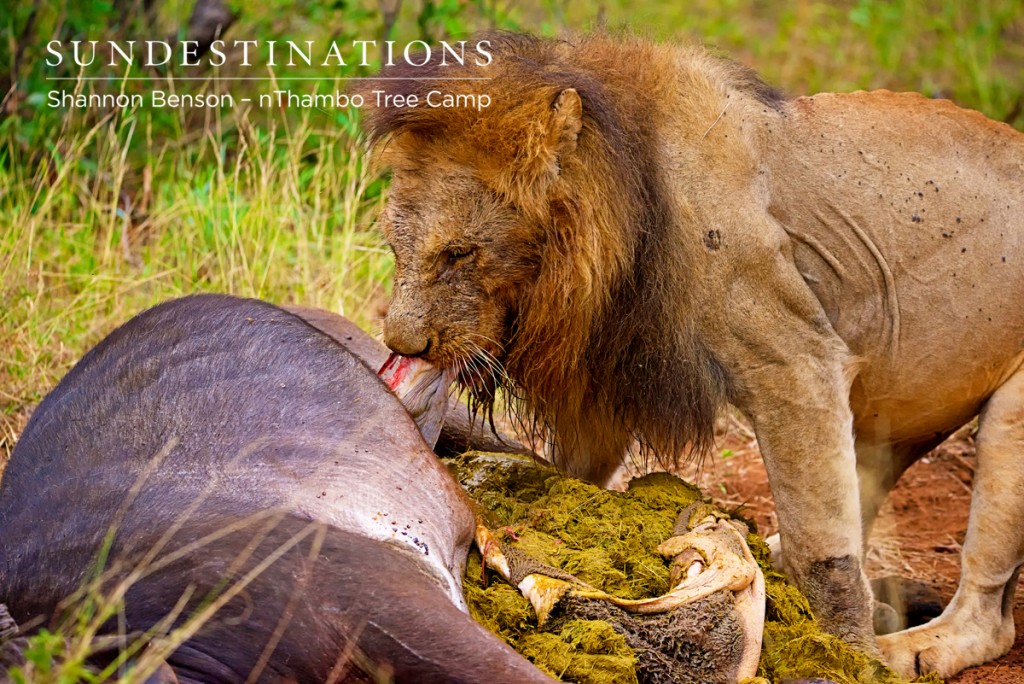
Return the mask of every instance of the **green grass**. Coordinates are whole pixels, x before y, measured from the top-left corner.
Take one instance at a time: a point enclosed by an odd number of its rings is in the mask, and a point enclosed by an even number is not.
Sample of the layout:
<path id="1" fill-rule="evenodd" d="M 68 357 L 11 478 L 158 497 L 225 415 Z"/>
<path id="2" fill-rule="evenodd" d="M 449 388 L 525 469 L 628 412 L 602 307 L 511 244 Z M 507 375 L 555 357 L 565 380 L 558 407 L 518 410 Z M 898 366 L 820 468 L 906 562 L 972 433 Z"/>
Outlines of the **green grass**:
<path id="1" fill-rule="evenodd" d="M 1024 112 L 1020 110 L 1024 86 L 1024 2 L 1020 0 L 980 0 L 971 3 L 952 0 L 914 0 L 903 2 L 876 0 L 791 0 L 783 3 L 766 0 L 694 0 L 684 3 L 613 0 L 599 4 L 551 0 L 543 4 L 552 11 L 527 13 L 532 21 L 543 23 L 553 30 L 586 28 L 603 22 L 609 29 L 630 28 L 655 38 L 687 43 L 704 42 L 751 66 L 792 95 L 879 88 L 920 91 L 930 96 L 951 98 L 961 106 L 977 109 L 1000 121 L 1009 118 L 1024 131 Z"/>
<path id="2" fill-rule="evenodd" d="M 144 117 L 128 115 L 79 131 L 73 122 L 53 140 L 54 153 L 6 147 L 14 162 L 0 169 L 0 302 L 0 406 L 5 417 L 8 445 L 24 414 L 51 387 L 83 351 L 131 315 L 162 300 L 196 291 L 229 292 L 281 302 L 299 302 L 343 312 L 372 330 L 391 266 L 391 254 L 371 225 L 383 182 L 372 179 L 357 143 L 340 130 L 316 130 L 308 118 L 256 128 L 246 116 L 228 123 L 219 121 L 182 140 L 151 140 Z M 127 155 L 127 145 L 135 137 L 143 138 L 141 154 Z"/>

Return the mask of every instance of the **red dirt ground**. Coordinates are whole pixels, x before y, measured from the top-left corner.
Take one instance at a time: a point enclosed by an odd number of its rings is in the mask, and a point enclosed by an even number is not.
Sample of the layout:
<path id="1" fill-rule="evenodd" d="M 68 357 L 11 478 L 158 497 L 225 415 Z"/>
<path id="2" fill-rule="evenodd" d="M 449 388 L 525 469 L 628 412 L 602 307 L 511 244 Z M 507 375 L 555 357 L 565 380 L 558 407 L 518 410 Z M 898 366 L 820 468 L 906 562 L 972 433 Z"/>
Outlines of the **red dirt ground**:
<path id="1" fill-rule="evenodd" d="M 960 553 L 966 530 L 975 460 L 973 441 L 968 431 L 962 431 L 909 469 L 894 488 L 876 524 L 869 546 L 867 568 L 871 577 L 896 575 L 929 583 L 940 593 L 944 605 L 952 598 L 959 579 Z M 699 474 L 694 465 L 680 475 L 697 483 L 726 506 L 742 505 L 744 515 L 755 519 L 762 535 L 772 534 L 778 529 L 767 478 L 753 434 L 741 420 L 729 418 L 718 446 L 727 456 L 707 457 Z M 1015 606 L 1016 642 L 1008 654 L 991 663 L 970 669 L 949 680 L 949 684 L 1016 684 L 1024 681 L 1024 583 L 1023 576 L 1017 591 Z"/>

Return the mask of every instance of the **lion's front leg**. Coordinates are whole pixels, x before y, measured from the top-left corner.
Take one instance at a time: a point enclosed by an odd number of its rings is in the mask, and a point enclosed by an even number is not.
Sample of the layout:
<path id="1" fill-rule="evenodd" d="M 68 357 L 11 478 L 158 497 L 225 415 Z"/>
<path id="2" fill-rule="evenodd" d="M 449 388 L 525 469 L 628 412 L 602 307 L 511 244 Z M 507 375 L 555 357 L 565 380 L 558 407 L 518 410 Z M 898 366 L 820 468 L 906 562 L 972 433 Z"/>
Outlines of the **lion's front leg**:
<path id="1" fill-rule="evenodd" d="M 822 627 L 871 652 L 877 653 L 873 631 L 871 589 L 862 570 L 862 531 L 852 414 L 849 403 L 853 358 L 844 342 L 835 334 L 816 300 L 781 254 L 776 262 L 765 264 L 759 281 L 735 283 L 729 299 L 729 333 L 718 352 L 733 378 L 736 394 L 734 399 L 753 421 L 767 470 L 779 521 L 783 564 L 788 575 L 807 596 Z M 766 289 L 764 280 L 775 281 Z"/>
<path id="2" fill-rule="evenodd" d="M 780 382 L 764 382 L 756 397 L 745 407 L 753 420 L 768 474 L 779 522 L 785 572 L 807 596 L 822 627 L 867 650 L 874 651 L 871 591 L 861 567 L 862 532 L 851 416 L 844 391 L 843 368 L 784 367 L 770 371 Z M 806 357 L 801 363 L 813 364 Z"/>

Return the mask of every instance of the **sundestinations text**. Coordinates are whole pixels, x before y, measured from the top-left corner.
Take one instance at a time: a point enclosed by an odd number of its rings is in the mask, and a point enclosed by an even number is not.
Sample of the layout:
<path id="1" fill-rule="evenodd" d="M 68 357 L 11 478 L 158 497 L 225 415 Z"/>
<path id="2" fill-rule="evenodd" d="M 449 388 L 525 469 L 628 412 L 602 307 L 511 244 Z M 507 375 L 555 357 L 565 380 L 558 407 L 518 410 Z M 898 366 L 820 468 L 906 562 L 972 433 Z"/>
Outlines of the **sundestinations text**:
<path id="1" fill-rule="evenodd" d="M 374 56 L 380 53 L 384 66 L 394 66 L 398 60 L 414 67 L 424 66 L 436 57 L 441 66 L 464 65 L 469 61 L 477 66 L 488 66 L 492 60 L 489 40 L 442 42 L 434 47 L 421 39 L 402 44 L 396 41 L 380 41 L 381 50 L 376 40 L 354 40 L 347 44 L 332 41 L 324 47 L 314 42 L 239 40 L 232 41 L 216 40 L 210 44 L 208 52 L 201 56 L 199 42 L 186 40 L 176 43 L 159 40 L 131 41 L 68 41 L 52 40 L 47 45 L 46 65 L 57 68 L 66 62 L 85 68 L 92 65 L 157 67 L 173 63 L 183 67 L 222 66 L 227 63 L 229 56 L 240 56 L 242 66 L 253 66 L 255 59 L 263 66 L 370 66 Z"/>

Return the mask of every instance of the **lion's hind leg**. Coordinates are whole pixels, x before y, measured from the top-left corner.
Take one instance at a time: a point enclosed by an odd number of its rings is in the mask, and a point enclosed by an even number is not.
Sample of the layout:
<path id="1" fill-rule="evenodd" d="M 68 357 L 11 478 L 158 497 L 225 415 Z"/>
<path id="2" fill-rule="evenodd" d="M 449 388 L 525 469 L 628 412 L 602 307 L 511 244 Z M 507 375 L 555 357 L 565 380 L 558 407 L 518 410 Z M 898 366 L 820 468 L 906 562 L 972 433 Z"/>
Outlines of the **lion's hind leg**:
<path id="1" fill-rule="evenodd" d="M 960 585 L 954 597 L 941 616 L 922 626 L 879 638 L 879 644 L 891 666 L 906 677 L 933 671 L 946 678 L 966 668 L 1000 657 L 1010 649 L 1014 640 L 1013 604 L 1017 581 L 1024 558 L 1024 369 L 1020 369 L 992 395 L 981 415 L 977 442 L 978 458 L 967 534 L 963 549 Z"/>

